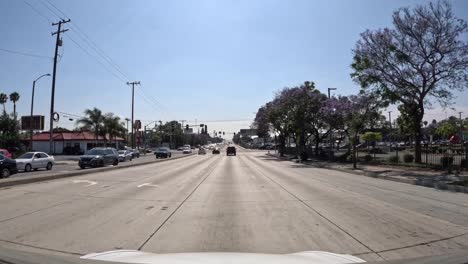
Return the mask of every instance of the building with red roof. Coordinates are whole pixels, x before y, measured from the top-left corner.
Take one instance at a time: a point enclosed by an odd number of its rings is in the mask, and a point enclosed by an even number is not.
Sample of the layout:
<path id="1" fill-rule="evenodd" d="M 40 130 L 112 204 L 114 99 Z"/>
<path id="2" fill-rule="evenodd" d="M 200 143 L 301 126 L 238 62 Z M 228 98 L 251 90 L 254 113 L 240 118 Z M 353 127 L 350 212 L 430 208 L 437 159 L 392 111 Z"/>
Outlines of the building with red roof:
<path id="1" fill-rule="evenodd" d="M 118 148 L 123 147 L 124 138 L 116 137 L 111 140 L 107 137 L 100 136 L 96 139 L 95 134 L 87 131 L 76 131 L 74 132 L 53 132 L 53 154 L 81 154 L 95 147 L 102 147 L 104 146 Z M 36 151 L 40 151 L 49 153 L 49 146 L 50 132 L 43 132 L 33 135 L 32 149 Z"/>

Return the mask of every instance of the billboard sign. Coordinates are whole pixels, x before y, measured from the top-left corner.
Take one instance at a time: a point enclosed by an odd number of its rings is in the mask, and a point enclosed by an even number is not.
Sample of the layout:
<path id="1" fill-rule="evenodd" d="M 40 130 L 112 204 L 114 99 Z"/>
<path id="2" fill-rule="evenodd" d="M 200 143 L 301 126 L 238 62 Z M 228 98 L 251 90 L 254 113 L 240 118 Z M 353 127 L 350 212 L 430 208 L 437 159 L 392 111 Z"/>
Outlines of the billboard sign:
<path id="1" fill-rule="evenodd" d="M 32 125 L 31 122 L 31 116 L 22 116 L 21 119 L 21 129 L 24 130 L 31 130 L 31 124 L 33 130 L 44 130 L 44 125 L 45 117 L 42 115 L 33 115 L 32 118 Z"/>

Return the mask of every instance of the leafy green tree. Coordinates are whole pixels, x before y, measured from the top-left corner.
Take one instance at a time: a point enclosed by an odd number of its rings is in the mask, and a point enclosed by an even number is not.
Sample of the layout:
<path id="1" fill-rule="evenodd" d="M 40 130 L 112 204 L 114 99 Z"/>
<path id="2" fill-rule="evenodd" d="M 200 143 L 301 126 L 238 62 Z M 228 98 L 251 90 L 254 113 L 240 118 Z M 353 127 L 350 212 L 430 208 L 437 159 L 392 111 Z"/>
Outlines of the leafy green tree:
<path id="1" fill-rule="evenodd" d="M 125 129 L 126 130 L 122 123 L 120 119 L 120 117 L 116 116 L 112 113 L 108 113 L 103 116 L 102 117 L 102 127 L 101 131 L 103 136 L 105 140 L 109 139 L 111 145 L 113 140 L 114 139 L 118 136 L 124 137 L 125 133 Z"/>
<path id="2" fill-rule="evenodd" d="M 96 108 L 90 109 L 86 109 L 83 113 L 87 116 L 82 118 L 81 118 L 76 121 L 76 124 L 86 129 L 92 131 L 95 135 L 95 140 L 97 145 L 98 137 L 103 126 L 102 124 L 103 120 L 103 115 L 101 110 L 95 107 Z"/>
<path id="3" fill-rule="evenodd" d="M 13 110 L 13 114 L 16 119 L 17 117 L 16 106 L 16 102 L 18 102 L 20 97 L 20 95 L 16 92 L 14 92 L 9 95 L 9 98 L 12 103 L 13 101 L 13 106 L 14 106 Z"/>
<path id="4" fill-rule="evenodd" d="M 349 96 L 350 109 L 346 116 L 345 120 L 346 132 L 348 136 L 350 142 L 352 146 L 353 168 L 356 169 L 357 167 L 357 150 L 356 146 L 359 140 L 359 136 L 365 129 L 370 127 L 374 123 L 376 119 L 379 119 L 381 115 L 380 112 L 381 108 L 386 106 L 382 100 L 378 96 L 374 94 L 368 94 L 360 93 L 362 94 Z"/>
<path id="5" fill-rule="evenodd" d="M 375 158 L 375 145 L 377 141 L 381 141 L 382 139 L 382 134 L 377 132 L 366 132 L 362 137 L 362 139 L 366 141 L 366 142 L 370 142 L 372 144 L 372 148 Z"/>
<path id="6" fill-rule="evenodd" d="M 6 112 L 5 105 L 8 100 L 8 98 L 7 94 L 3 93 L 0 93 L 0 104 L 2 104 L 3 108 L 3 112 Z"/>
<path id="7" fill-rule="evenodd" d="M 14 147 L 18 147 L 20 144 L 19 139 L 18 128 L 18 122 L 16 119 L 12 118 L 4 111 L 3 112 L 0 116 L 0 147 L 2 148 L 6 148 L 8 149 Z"/>
<path id="8" fill-rule="evenodd" d="M 364 88 L 374 91 L 390 102 L 402 104 L 406 111 L 408 123 L 416 140 L 415 153 L 415 163 L 421 163 L 421 144 L 422 134 L 421 127 L 425 109 L 432 101 L 436 101 L 445 106 L 451 103 L 454 91 L 461 91 L 466 89 L 468 81 L 468 42 L 464 36 L 468 30 L 467 22 L 454 16 L 451 6 L 448 1 L 439 1 L 425 6 L 419 5 L 413 9 L 401 8 L 393 13 L 393 29 L 386 28 L 374 31 L 368 30 L 361 34 L 361 39 L 357 42 L 354 54 L 352 78 Z"/>
<path id="9" fill-rule="evenodd" d="M 460 130 L 460 126 L 459 121 L 456 117 L 452 116 L 447 119 L 440 121 L 435 130 L 435 134 L 447 140 L 450 136 L 458 134 Z"/>

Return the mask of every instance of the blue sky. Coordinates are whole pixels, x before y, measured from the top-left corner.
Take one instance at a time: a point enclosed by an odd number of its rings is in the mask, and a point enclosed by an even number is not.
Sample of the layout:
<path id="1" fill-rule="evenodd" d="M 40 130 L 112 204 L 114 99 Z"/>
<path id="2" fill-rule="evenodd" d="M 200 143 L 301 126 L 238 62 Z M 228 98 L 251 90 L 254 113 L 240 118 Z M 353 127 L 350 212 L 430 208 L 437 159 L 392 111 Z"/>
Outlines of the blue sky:
<path id="1" fill-rule="evenodd" d="M 106 112 L 113 112 L 123 117 L 130 117 L 130 89 L 122 80 L 139 80 L 142 84 L 136 93 L 135 117 L 147 124 L 151 120 L 184 120 L 221 121 L 209 123 L 209 130 L 221 130 L 232 132 L 249 125 L 258 107 L 272 98 L 275 92 L 283 87 L 297 85 L 306 80 L 314 81 L 317 88 L 325 92 L 328 87 L 338 87 L 337 94 L 354 94 L 359 90 L 349 77 L 352 51 L 361 31 L 391 26 L 391 13 L 399 7 L 416 5 L 427 1 L 392 0 L 328 1 L 297 0 L 289 1 L 262 0 L 254 1 L 156 1 L 86 0 L 76 1 L 54 0 L 0 0 L 0 30 L 2 37 L 0 48 L 52 57 L 55 39 L 49 34 L 56 29 L 48 22 L 60 19 L 47 8 L 59 13 L 47 1 L 56 6 L 73 21 L 64 27 L 70 29 L 64 36 L 57 76 L 56 111 L 81 115 L 84 109 L 96 106 Z M 52 59 L 16 55 L 0 51 L 0 92 L 19 91 L 21 98 L 17 107 L 20 115 L 28 114 L 31 100 L 31 83 L 39 75 L 52 72 Z M 51 78 L 44 78 L 37 83 L 34 113 L 48 115 L 50 102 Z M 119 66 L 125 77 L 94 52 L 78 30 L 83 32 Z M 468 1 L 453 0 L 454 14 L 468 21 Z M 468 114 L 468 92 L 458 94 L 455 108 Z M 427 119 L 446 117 L 439 107 L 428 111 Z M 57 125 L 69 127 L 74 124 L 63 117 Z M 77 46 L 72 40 L 89 52 L 90 56 Z M 119 78 L 110 73 L 97 61 L 102 63 Z M 32 5 L 41 15 L 26 4 Z M 447 115 L 455 113 L 449 109 Z"/>

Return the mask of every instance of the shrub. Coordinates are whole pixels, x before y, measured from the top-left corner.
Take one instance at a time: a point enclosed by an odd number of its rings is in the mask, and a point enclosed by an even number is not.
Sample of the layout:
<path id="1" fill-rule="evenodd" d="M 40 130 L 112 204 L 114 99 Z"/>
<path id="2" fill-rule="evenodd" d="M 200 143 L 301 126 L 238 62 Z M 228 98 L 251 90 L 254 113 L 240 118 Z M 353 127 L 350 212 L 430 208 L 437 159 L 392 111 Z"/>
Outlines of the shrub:
<path id="1" fill-rule="evenodd" d="M 460 167 L 466 170 L 468 170 L 468 160 L 466 159 L 462 159 L 460 165 Z"/>
<path id="2" fill-rule="evenodd" d="M 451 166 L 452 166 L 454 160 L 453 157 L 441 157 L 440 162 L 441 163 L 443 168 L 445 169 L 450 167 Z"/>
<path id="3" fill-rule="evenodd" d="M 344 162 L 348 161 L 348 160 L 351 155 L 351 153 L 349 152 L 347 152 L 343 154 L 338 156 L 337 159 L 337 161 L 342 162 Z"/>
<path id="4" fill-rule="evenodd" d="M 367 162 L 371 162 L 373 160 L 373 156 L 371 155 L 365 155 L 364 157 L 364 161 Z"/>
<path id="5" fill-rule="evenodd" d="M 374 148 L 370 150 L 369 153 L 372 154 L 384 154 L 384 151 L 380 148 Z"/>
<path id="6" fill-rule="evenodd" d="M 414 160 L 414 156 L 411 154 L 405 154 L 403 157 L 404 162 L 407 163 L 412 163 Z"/>
<path id="7" fill-rule="evenodd" d="M 399 156 L 390 156 L 388 159 L 389 162 L 392 163 L 398 163 L 399 161 Z"/>

